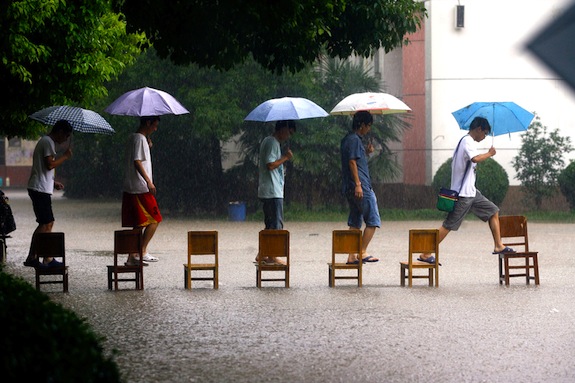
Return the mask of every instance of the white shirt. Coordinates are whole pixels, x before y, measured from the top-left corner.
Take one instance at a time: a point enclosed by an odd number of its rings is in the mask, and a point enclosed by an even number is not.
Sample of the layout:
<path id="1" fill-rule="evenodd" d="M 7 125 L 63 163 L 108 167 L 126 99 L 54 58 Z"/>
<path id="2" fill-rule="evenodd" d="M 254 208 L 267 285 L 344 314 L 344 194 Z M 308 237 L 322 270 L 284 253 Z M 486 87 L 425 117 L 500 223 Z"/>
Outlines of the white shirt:
<path id="1" fill-rule="evenodd" d="M 139 133 L 133 133 L 128 139 L 125 156 L 125 172 L 123 190 L 128 193 L 135 194 L 140 194 L 149 192 L 149 190 L 146 182 L 137 170 L 137 169 L 133 161 L 140 160 L 146 173 L 153 183 L 152 170 L 152 165 L 150 151 L 148 142 L 145 136 Z"/>
<path id="2" fill-rule="evenodd" d="M 47 135 L 39 140 L 33 152 L 33 162 L 31 174 L 28 183 L 27 188 L 42 193 L 53 194 L 54 185 L 55 169 L 47 169 L 45 157 L 56 156 L 55 143 L 52 138 Z"/>
<path id="3" fill-rule="evenodd" d="M 475 185 L 476 179 L 476 164 L 470 160 L 478 154 L 475 142 L 471 136 L 467 135 L 462 138 L 462 139 L 458 149 L 454 153 L 452 163 L 451 189 L 459 192 L 459 196 L 464 197 L 475 197 L 477 190 Z M 471 162 L 466 174 L 466 169 L 468 162 Z M 465 172 L 465 177 L 462 184 L 462 182 Z"/>

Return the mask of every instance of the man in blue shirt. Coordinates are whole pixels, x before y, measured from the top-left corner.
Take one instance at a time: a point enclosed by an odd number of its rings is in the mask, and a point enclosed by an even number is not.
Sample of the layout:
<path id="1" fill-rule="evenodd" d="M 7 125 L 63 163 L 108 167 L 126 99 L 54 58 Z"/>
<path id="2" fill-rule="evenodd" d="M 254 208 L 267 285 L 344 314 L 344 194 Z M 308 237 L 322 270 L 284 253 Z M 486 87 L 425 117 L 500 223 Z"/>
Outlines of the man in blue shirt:
<path id="1" fill-rule="evenodd" d="M 341 142 L 341 160 L 343 181 L 342 186 L 342 191 L 348 201 L 350 212 L 348 218 L 348 226 L 352 229 L 360 229 L 365 221 L 366 226 L 363 233 L 362 242 L 362 254 L 349 254 L 347 264 L 356 264 L 360 262 L 379 262 L 378 258 L 368 255 L 367 248 L 376 230 L 381 224 L 376 196 L 372 188 L 367 159 L 367 154 L 373 152 L 373 146 L 369 144 L 366 151 L 361 139 L 370 131 L 373 120 L 373 116 L 368 111 L 359 111 L 353 116 L 352 131 L 345 136 Z"/>
<path id="2" fill-rule="evenodd" d="M 258 198 L 263 202 L 263 206 L 265 229 L 283 229 L 283 205 L 285 176 L 284 163 L 288 161 L 293 157 L 293 153 L 289 148 L 282 154 L 280 144 L 288 139 L 296 131 L 295 122 L 291 121 L 277 121 L 276 124 L 274 134 L 265 138 L 260 145 L 259 160 L 259 171 Z M 271 257 L 263 261 L 270 263 L 282 263 L 277 259 Z"/>

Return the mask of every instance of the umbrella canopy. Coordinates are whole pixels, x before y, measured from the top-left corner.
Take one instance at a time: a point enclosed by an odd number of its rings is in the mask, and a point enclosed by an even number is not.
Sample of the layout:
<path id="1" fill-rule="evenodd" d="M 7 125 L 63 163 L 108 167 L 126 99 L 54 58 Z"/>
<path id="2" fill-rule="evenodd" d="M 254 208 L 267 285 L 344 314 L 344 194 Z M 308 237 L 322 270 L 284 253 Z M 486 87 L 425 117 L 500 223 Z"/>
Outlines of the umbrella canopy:
<path id="1" fill-rule="evenodd" d="M 394 96 L 386 93 L 381 93 L 365 92 L 352 94 L 346 97 L 335 106 L 330 113 L 333 115 L 352 115 L 359 111 L 368 111 L 373 114 L 386 114 L 405 113 L 411 110 L 406 104 Z"/>
<path id="2" fill-rule="evenodd" d="M 549 67 L 558 74 L 575 90 L 575 59 L 575 4 L 573 4 L 559 17 L 542 30 L 527 46 L 531 51 Z"/>
<path id="3" fill-rule="evenodd" d="M 36 112 L 29 116 L 31 118 L 47 125 L 53 126 L 58 120 L 65 120 L 69 122 L 75 131 L 86 133 L 114 134 L 115 132 L 109 123 L 100 115 L 93 111 L 71 106 L 51 106 Z"/>
<path id="4" fill-rule="evenodd" d="M 495 136 L 515 132 L 527 130 L 534 116 L 534 115 L 513 102 L 476 102 L 467 106 L 452 113 L 461 129 L 468 130 L 471 123 L 475 117 L 483 117 L 487 119 L 491 126 L 492 135 Z"/>
<path id="5" fill-rule="evenodd" d="M 124 93 L 106 108 L 105 111 L 114 115 L 139 116 L 156 116 L 170 114 L 179 115 L 189 113 L 189 111 L 185 108 L 172 96 L 167 92 L 147 87 L 145 87 Z"/>
<path id="6" fill-rule="evenodd" d="M 289 97 L 285 97 L 268 100 L 262 103 L 252 110 L 245 119 L 247 121 L 257 121 L 264 122 L 286 120 L 298 120 L 312 118 L 325 117 L 329 115 L 325 110 L 312 101 L 305 98 Z"/>

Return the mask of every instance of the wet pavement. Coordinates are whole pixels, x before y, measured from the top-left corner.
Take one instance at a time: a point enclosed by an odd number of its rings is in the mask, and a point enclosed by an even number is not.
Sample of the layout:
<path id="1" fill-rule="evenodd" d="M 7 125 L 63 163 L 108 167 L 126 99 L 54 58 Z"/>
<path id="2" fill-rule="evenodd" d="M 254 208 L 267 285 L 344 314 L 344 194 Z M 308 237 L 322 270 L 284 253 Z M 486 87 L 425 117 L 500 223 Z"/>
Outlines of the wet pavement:
<path id="1" fill-rule="evenodd" d="M 148 250 L 161 260 L 144 268 L 145 291 L 123 290 L 115 293 L 107 290 L 106 265 L 112 264 L 113 231 L 120 228 L 120 203 L 66 200 L 59 194 L 54 197 L 55 231 L 66 232 L 67 257 L 70 268 L 70 293 L 64 294 L 59 286 L 42 286 L 51 299 L 83 316 L 105 340 L 106 350 L 118 350 L 116 359 L 127 382 L 539 382 L 575 382 L 575 277 L 575 259 L 572 255 L 574 224 L 529 223 L 530 249 L 539 252 L 541 286 L 526 286 L 522 278 L 513 279 L 510 287 L 499 286 L 496 256 L 492 255 L 492 241 L 487 224 L 474 220 L 465 222 L 460 231 L 449 234 L 440 249 L 440 288 L 427 288 L 425 280 L 415 281 L 415 288 L 400 287 L 399 262 L 407 258 L 407 235 L 410 228 L 435 228 L 441 222 L 384 222 L 370 246 L 370 253 L 381 258 L 379 263 L 364 265 L 364 288 L 357 288 L 352 281 L 337 281 L 337 288 L 329 288 L 327 266 L 331 249 L 331 230 L 346 228 L 344 223 L 285 223 L 291 234 L 291 289 L 271 282 L 261 289 L 256 288 L 254 260 L 261 223 L 172 219 L 166 216 Z M 219 230 L 220 288 L 214 291 L 208 282 L 194 282 L 195 290 L 183 289 L 183 264 L 185 260 L 187 230 Z M 26 191 L 7 189 L 18 228 L 8 241 L 7 271 L 33 283 L 33 269 L 22 266 L 28 250 L 30 237 L 36 225 Z"/>

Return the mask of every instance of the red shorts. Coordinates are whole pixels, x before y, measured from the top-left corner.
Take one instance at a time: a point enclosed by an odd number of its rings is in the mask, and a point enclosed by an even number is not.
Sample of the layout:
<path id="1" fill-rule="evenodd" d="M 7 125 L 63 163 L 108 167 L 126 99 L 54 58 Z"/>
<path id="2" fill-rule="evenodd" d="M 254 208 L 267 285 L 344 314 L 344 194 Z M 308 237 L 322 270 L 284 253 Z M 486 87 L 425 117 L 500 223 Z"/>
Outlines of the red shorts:
<path id="1" fill-rule="evenodd" d="M 147 226 L 153 223 L 159 223 L 163 220 L 155 198 L 151 193 L 133 194 L 123 192 L 122 209 L 122 227 L 142 227 Z"/>

